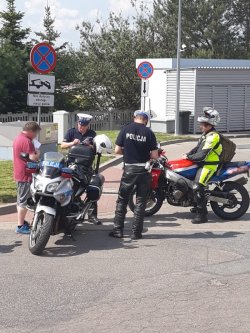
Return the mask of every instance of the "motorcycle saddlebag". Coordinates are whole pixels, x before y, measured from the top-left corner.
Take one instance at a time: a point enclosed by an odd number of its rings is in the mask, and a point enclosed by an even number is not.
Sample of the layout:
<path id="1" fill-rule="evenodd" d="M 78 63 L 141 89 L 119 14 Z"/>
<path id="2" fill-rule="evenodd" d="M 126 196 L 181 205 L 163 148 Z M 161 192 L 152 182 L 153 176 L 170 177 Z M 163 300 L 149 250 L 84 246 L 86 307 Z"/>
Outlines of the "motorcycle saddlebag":
<path id="1" fill-rule="evenodd" d="M 71 147 L 68 154 L 69 160 L 72 163 L 83 166 L 88 168 L 91 167 L 95 158 L 95 153 L 93 149 L 91 147 L 83 145 L 77 145 L 72 147 Z"/>
<path id="2" fill-rule="evenodd" d="M 99 174 L 95 175 L 94 174 L 91 180 L 91 181 L 86 190 L 88 200 L 91 201 L 98 201 L 100 198 L 102 193 L 102 189 L 105 179 L 103 175 Z"/>

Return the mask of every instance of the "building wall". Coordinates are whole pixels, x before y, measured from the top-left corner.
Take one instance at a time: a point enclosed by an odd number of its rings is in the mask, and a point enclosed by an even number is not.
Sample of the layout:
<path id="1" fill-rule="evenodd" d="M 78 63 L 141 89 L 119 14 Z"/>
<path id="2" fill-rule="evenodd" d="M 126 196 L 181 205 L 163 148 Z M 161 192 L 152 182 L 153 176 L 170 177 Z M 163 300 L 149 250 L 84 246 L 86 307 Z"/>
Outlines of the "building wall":
<path id="1" fill-rule="evenodd" d="M 196 71 L 194 68 L 189 70 L 181 71 L 180 88 L 180 111 L 191 111 L 192 114 L 194 114 L 195 106 L 195 91 Z M 166 74 L 167 78 L 166 83 L 166 116 L 169 121 L 175 118 L 176 102 L 176 70 L 168 70 Z"/>
<path id="2" fill-rule="evenodd" d="M 154 113 L 152 114 L 157 114 L 157 118 L 160 119 L 164 120 L 166 116 L 166 100 L 165 96 L 166 92 L 166 75 L 164 70 L 156 70 L 153 75 L 149 80 L 149 94 L 147 98 L 146 99 L 146 110 L 150 110 Z"/>
<path id="3" fill-rule="evenodd" d="M 212 106 L 220 112 L 221 120 L 220 124 L 217 126 L 218 130 L 226 132 L 250 130 L 250 69 L 197 69 L 197 79 L 196 118 L 203 113 L 203 106 Z M 199 131 L 199 126 L 196 122 L 196 131 Z"/>
<path id="4" fill-rule="evenodd" d="M 197 71 L 197 85 L 226 85 L 230 84 L 239 85 L 249 84 L 250 86 L 250 69 L 248 68 L 244 69 L 238 68 L 225 69 L 221 68 L 198 68 Z"/>

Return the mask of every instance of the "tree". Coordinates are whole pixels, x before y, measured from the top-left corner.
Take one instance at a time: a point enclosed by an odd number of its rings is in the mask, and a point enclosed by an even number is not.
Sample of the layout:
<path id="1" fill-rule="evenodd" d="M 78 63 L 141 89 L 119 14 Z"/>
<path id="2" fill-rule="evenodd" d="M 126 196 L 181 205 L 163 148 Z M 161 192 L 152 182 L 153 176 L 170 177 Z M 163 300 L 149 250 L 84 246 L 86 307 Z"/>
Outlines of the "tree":
<path id="1" fill-rule="evenodd" d="M 13 47 L 22 48 L 25 46 L 24 41 L 28 36 L 31 30 L 27 28 L 22 30 L 21 26 L 21 22 L 24 16 L 24 12 L 16 11 L 15 4 L 15 0 L 6 0 L 7 4 L 7 10 L 5 11 L 0 12 L 0 21 L 2 22 L 2 26 L 0 32 L 0 40 L 13 46 Z"/>
<path id="2" fill-rule="evenodd" d="M 249 58 L 250 54 L 250 4 L 249 0 L 232 0 L 230 3 L 230 7 L 227 14 L 227 19 L 230 25 L 230 29 L 234 32 L 237 40 L 237 53 L 238 57 Z"/>
<path id="3" fill-rule="evenodd" d="M 61 35 L 62 34 L 57 31 L 56 31 L 54 26 L 55 20 L 55 18 L 52 18 L 50 7 L 51 6 L 46 6 L 45 9 L 45 15 L 43 20 L 44 32 L 35 32 L 35 35 L 39 38 L 40 42 L 44 42 L 45 41 L 52 45 L 53 46 L 55 46 L 58 39 Z M 66 48 L 68 42 L 66 42 L 61 45 L 57 47 L 55 47 L 56 51 L 59 51 Z M 36 43 L 39 43 L 39 41 L 35 39 L 32 40 Z"/>
<path id="4" fill-rule="evenodd" d="M 183 0 L 182 5 L 182 40 L 187 46 L 184 56 L 189 57 L 196 57 L 198 56 L 216 58 L 230 58 L 234 53 L 234 46 L 235 40 L 233 32 L 229 28 L 228 20 L 224 19 L 230 4 L 230 0 L 211 0 L 207 1 L 201 0 Z M 157 36 L 157 43 L 165 52 L 166 56 L 176 56 L 176 50 L 177 31 L 178 21 L 178 0 L 154 0 L 154 10 L 151 19 L 153 23 L 153 28 L 156 32 Z"/>
<path id="5" fill-rule="evenodd" d="M 26 110 L 27 106 L 27 95 L 26 93 L 27 77 L 29 65 L 28 58 L 29 60 L 29 50 L 30 46 L 26 39 L 27 39 L 30 30 L 21 28 L 21 22 L 25 13 L 15 11 L 15 0 L 6 0 L 7 4 L 7 10 L 0 12 L 0 19 L 2 23 L 2 27 L 0 30 L 0 38 L 1 42 L 0 47 L 0 104 L 0 113 L 11 112 L 20 112 Z"/>

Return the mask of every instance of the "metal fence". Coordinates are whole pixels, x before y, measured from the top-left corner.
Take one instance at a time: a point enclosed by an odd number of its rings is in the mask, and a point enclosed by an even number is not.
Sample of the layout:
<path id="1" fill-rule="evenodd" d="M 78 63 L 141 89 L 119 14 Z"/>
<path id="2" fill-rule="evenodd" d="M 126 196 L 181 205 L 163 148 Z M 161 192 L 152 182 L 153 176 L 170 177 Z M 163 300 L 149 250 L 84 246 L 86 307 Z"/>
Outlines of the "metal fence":
<path id="1" fill-rule="evenodd" d="M 10 122 L 23 121 L 37 121 L 37 113 L 27 113 L 23 112 L 25 113 L 14 113 L 0 114 L 0 123 Z M 41 122 L 53 122 L 53 114 L 52 112 L 50 113 L 46 113 L 42 114 L 41 118 Z"/>
<path id="2" fill-rule="evenodd" d="M 133 111 L 129 110 L 114 110 L 110 111 L 89 111 L 88 113 L 92 115 L 93 119 L 91 123 L 91 128 L 94 130 L 118 130 L 124 125 L 132 120 L 133 115 Z M 5 122 L 28 121 L 37 121 L 37 113 L 19 113 L 15 114 L 11 113 L 5 114 L 0 114 L 0 122 L 5 123 Z M 77 114 L 81 111 L 69 112 L 69 127 L 74 127 L 77 120 Z M 41 118 L 41 122 L 53 122 L 53 112 L 48 113 L 42 113 Z"/>
<path id="3" fill-rule="evenodd" d="M 110 111 L 93 111 L 87 112 L 93 116 L 93 118 L 91 122 L 91 128 L 96 131 L 101 130 L 117 130 L 121 128 L 121 126 L 122 126 L 131 121 L 133 116 L 133 111 L 129 110 L 114 110 Z M 80 112 L 78 111 L 74 112 L 69 114 L 69 122 L 72 128 L 73 126 L 74 128 L 76 121 L 77 123 L 77 114 Z"/>

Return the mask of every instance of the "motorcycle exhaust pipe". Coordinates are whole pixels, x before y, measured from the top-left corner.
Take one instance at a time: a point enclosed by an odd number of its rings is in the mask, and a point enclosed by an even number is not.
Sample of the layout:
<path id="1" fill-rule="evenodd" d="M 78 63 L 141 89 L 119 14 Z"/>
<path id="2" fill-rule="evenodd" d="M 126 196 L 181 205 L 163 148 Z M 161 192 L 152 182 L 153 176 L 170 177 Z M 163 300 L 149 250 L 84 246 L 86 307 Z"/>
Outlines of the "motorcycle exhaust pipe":
<path id="1" fill-rule="evenodd" d="M 225 204 L 229 204 L 229 200 L 225 198 L 218 197 L 211 195 L 209 196 L 209 200 L 215 202 Z"/>
<path id="2" fill-rule="evenodd" d="M 248 183 L 248 179 L 246 177 L 242 177 L 240 178 L 235 180 L 235 182 L 239 184 L 244 186 L 245 185 Z"/>

